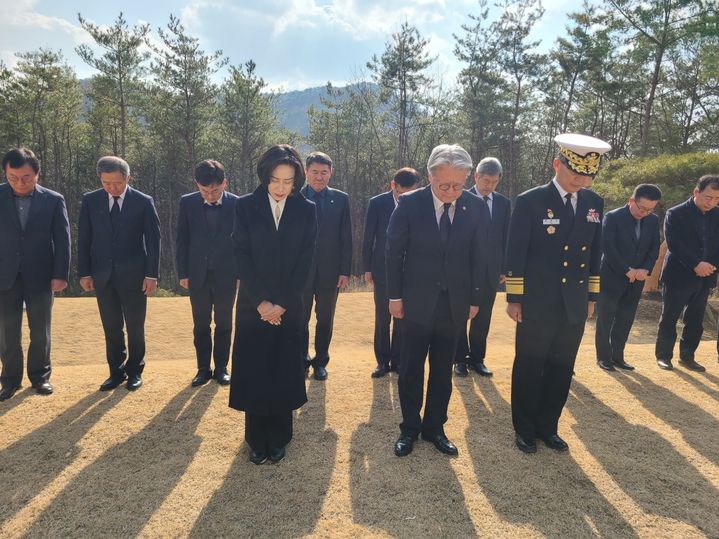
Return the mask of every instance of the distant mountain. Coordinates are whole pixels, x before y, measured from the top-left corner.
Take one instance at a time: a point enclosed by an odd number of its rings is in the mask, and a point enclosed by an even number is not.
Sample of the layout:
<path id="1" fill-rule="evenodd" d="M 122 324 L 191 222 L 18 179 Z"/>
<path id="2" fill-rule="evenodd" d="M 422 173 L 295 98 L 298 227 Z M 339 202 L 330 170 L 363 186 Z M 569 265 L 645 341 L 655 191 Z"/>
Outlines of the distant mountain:
<path id="1" fill-rule="evenodd" d="M 324 108 L 320 101 L 320 97 L 326 97 L 326 86 L 309 88 L 304 90 L 286 92 L 278 94 L 277 99 L 277 108 L 280 114 L 280 122 L 282 126 L 303 136 L 308 136 L 309 130 L 307 112 L 312 105 L 319 109 Z M 363 82 L 351 85 L 348 87 L 356 87 L 366 85 L 376 87 L 374 83 Z M 347 87 L 336 87 L 336 89 L 342 89 Z"/>

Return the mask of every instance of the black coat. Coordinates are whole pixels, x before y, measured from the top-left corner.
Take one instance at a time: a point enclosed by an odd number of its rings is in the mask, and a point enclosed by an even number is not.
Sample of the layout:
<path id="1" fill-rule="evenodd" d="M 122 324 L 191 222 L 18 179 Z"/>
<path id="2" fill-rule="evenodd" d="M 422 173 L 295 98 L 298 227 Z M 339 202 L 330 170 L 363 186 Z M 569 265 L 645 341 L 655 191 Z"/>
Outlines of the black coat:
<path id="1" fill-rule="evenodd" d="M 371 272 L 374 282 L 381 285 L 386 285 L 387 280 L 386 271 L 385 255 L 387 234 L 387 229 L 391 215 L 395 208 L 395 204 L 393 192 L 389 191 L 371 198 L 368 205 L 365 219 L 362 254 L 363 258 L 363 272 Z"/>
<path id="2" fill-rule="evenodd" d="M 352 250 L 352 235 L 350 215 L 349 198 L 347 194 L 339 190 L 328 187 L 323 211 L 317 208 L 318 226 L 316 256 L 311 269 L 308 282 L 308 287 L 329 288 L 336 288 L 339 275 L 349 276 L 351 272 Z M 308 200 L 313 201 L 310 186 L 306 185 L 301 191 Z"/>
<path id="3" fill-rule="evenodd" d="M 525 322 L 529 319 L 540 322 L 547 317 L 566 316 L 570 323 L 577 324 L 587 319 L 587 301 L 596 301 L 600 289 L 601 235 L 601 222 L 603 211 L 603 199 L 590 190 L 582 189 L 578 192 L 574 223 L 570 230 L 563 216 L 564 202 L 552 181 L 546 184 L 524 192 L 517 197 L 511 220 L 507 248 L 507 302 L 522 303 L 522 315 Z"/>
<path id="4" fill-rule="evenodd" d="M 629 268 L 644 269 L 651 273 L 658 256 L 660 243 L 659 230 L 659 221 L 656 215 L 650 214 L 641 219 L 641 230 L 639 242 L 637 241 L 635 231 L 635 220 L 632 216 L 627 205 L 605 213 L 602 226 L 602 258 L 600 274 L 602 291 L 621 292 L 630 284 L 626 274 Z"/>
<path id="5" fill-rule="evenodd" d="M 78 228 L 78 277 L 92 276 L 95 288 L 103 288 L 108 283 L 114 268 L 118 278 L 128 283 L 141 283 L 145 277 L 159 278 L 160 246 L 160 223 L 152 198 L 128 186 L 120 213 L 118 228 L 113 232 L 110 215 L 108 195 L 102 188 L 83 195 Z"/>
<path id="6" fill-rule="evenodd" d="M 226 191 L 222 195 L 222 203 L 219 208 L 206 210 L 203 198 L 199 192 L 190 193 L 181 197 L 178 216 L 176 244 L 176 262 L 179 279 L 189 278 L 189 289 L 201 287 L 206 277 L 208 266 L 212 267 L 216 283 L 222 286 L 233 287 L 239 277 L 237 259 L 232 238 L 236 202 L 240 197 Z M 216 232 L 212 235 L 206 219 L 206 211 L 220 211 Z"/>
<path id="7" fill-rule="evenodd" d="M 489 227 L 487 241 L 487 276 L 488 282 L 496 292 L 499 285 L 499 276 L 504 273 L 506 244 L 507 240 L 511 215 L 511 204 L 508 198 L 501 194 L 495 191 L 493 194 L 491 218 L 491 222 Z M 469 192 L 481 198 L 474 185 Z"/>
<path id="8" fill-rule="evenodd" d="M 448 290 L 453 321 L 457 325 L 467 324 L 470 305 L 479 305 L 486 267 L 486 239 L 490 217 L 485 203 L 465 190 L 457 200 L 447 248 L 443 249 L 430 185 L 401 196 L 397 207 L 392 214 L 387 232 L 386 260 L 389 298 L 403 300 L 404 318 L 420 324 L 428 325 L 432 323 L 436 303 L 444 279 Z"/>
<path id="9" fill-rule="evenodd" d="M 22 273 L 25 286 L 39 290 L 49 290 L 51 279 L 68 280 L 70 260 L 70 231 L 65 201 L 62 195 L 39 185 L 35 186 L 25 231 L 22 231 L 11 186 L 6 183 L 0 185 L 0 291 L 9 290 L 16 281 L 18 273 Z"/>
<path id="10" fill-rule="evenodd" d="M 702 215 L 691 197 L 685 202 L 669 209 L 666 214 L 664 222 L 664 233 L 667 244 L 667 250 L 664 260 L 660 279 L 662 283 L 672 286 L 681 287 L 686 286 L 695 281 L 701 280 L 705 288 L 712 288 L 717 286 L 717 272 L 707 277 L 699 277 L 695 274 L 693 269 L 700 261 L 705 261 L 719 268 L 719 208 L 715 208 Z M 702 238 L 702 219 L 706 219 L 708 253 L 704 257 Z"/>
<path id="11" fill-rule="evenodd" d="M 317 227 L 314 204 L 297 193 L 286 200 L 278 230 L 272 215 L 266 187 L 260 186 L 253 193 L 240 197 L 237 202 L 233 237 L 238 255 L 240 282 L 236 310 L 236 328 L 234 344 L 230 407 L 261 415 L 268 415 L 299 408 L 306 402 L 305 381 L 301 334 L 302 324 L 302 293 L 305 287 L 314 255 Z M 274 326 L 260 320 L 257 307 L 265 299 L 286 309 L 281 325 Z"/>

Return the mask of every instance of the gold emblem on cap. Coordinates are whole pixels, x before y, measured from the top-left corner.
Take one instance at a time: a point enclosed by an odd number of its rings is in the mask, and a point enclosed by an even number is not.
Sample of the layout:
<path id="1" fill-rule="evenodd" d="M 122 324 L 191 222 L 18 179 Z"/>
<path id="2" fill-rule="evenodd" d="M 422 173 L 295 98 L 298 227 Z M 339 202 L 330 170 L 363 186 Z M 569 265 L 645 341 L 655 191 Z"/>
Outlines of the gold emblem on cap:
<path id="1" fill-rule="evenodd" d="M 568 168 L 580 174 L 587 175 L 596 175 L 599 169 L 600 159 L 600 154 L 596 152 L 591 152 L 583 156 L 576 153 L 564 146 L 560 146 L 560 154 L 566 158 Z"/>

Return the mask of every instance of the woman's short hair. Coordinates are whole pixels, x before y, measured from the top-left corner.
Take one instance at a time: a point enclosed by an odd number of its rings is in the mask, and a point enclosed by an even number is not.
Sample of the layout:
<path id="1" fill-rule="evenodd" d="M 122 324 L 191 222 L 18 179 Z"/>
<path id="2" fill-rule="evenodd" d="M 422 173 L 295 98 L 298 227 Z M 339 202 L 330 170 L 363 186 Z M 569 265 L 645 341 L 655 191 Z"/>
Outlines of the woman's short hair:
<path id="1" fill-rule="evenodd" d="M 122 158 L 115 156 L 104 156 L 99 159 L 96 166 L 96 171 L 99 176 L 104 173 L 121 172 L 124 178 L 128 178 L 130 174 L 130 168 L 128 163 Z"/>
<path id="2" fill-rule="evenodd" d="M 427 167 L 429 174 L 436 168 L 443 165 L 447 165 L 453 168 L 466 170 L 469 174 L 472 168 L 472 161 L 470 156 L 465 149 L 458 145 L 454 144 L 441 144 L 434 148 L 428 160 Z"/>
<path id="3" fill-rule="evenodd" d="M 225 179 L 225 170 L 223 165 L 219 161 L 213 160 L 204 160 L 195 166 L 194 176 L 197 183 L 203 186 L 208 186 L 216 184 L 222 184 Z"/>
<path id="4" fill-rule="evenodd" d="M 30 149 L 23 147 L 10 149 L 4 156 L 2 160 L 2 169 L 5 170 L 7 166 L 14 169 L 20 168 L 27 164 L 31 167 L 37 175 L 40 171 L 40 161 Z"/>
<path id="5" fill-rule="evenodd" d="M 286 164 L 294 167 L 294 178 L 293 193 L 299 190 L 305 184 L 305 170 L 300 156 L 295 148 L 287 144 L 281 144 L 272 146 L 265 151 L 259 159 L 257 166 L 257 172 L 261 185 L 268 186 L 270 181 L 271 174 L 278 165 Z"/>

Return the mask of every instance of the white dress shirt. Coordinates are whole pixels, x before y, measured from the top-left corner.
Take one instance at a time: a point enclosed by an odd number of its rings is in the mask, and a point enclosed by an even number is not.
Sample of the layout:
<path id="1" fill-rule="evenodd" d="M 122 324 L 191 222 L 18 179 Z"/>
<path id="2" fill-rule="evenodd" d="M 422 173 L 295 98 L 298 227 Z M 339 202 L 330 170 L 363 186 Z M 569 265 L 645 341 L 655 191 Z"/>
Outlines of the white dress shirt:
<path id="1" fill-rule="evenodd" d="M 444 202 L 437 198 L 434 193 L 430 186 L 430 190 L 432 194 L 435 210 L 436 215 L 436 219 L 438 226 L 442 215 L 444 212 Z M 448 211 L 450 222 L 451 224 L 454 218 L 456 206 L 456 201 L 452 202 Z"/>
<path id="2" fill-rule="evenodd" d="M 279 225 L 286 201 L 286 197 L 279 201 L 276 201 L 268 192 L 268 197 L 270 202 L 271 212 L 274 222 L 275 220 L 276 229 L 279 229 Z M 277 216 L 277 208 L 279 208 L 279 219 Z"/>
<path id="3" fill-rule="evenodd" d="M 125 196 L 126 196 L 128 185 L 126 185 L 125 188 L 122 193 L 119 197 L 118 201 L 120 212 L 122 209 L 123 205 Z M 109 206 L 108 207 L 111 212 L 114 202 L 114 196 L 108 193 L 108 202 Z"/>
<path id="4" fill-rule="evenodd" d="M 560 185 L 555 176 L 552 181 L 559 193 L 563 204 L 566 204 L 566 199 L 565 197 L 568 192 L 563 189 Z M 576 192 L 571 194 L 571 202 L 575 215 L 576 213 L 578 196 Z"/>

